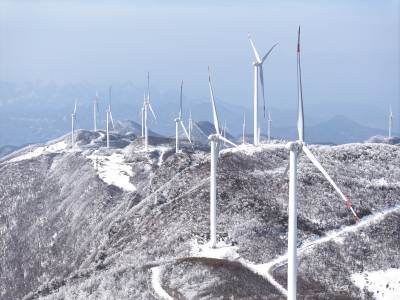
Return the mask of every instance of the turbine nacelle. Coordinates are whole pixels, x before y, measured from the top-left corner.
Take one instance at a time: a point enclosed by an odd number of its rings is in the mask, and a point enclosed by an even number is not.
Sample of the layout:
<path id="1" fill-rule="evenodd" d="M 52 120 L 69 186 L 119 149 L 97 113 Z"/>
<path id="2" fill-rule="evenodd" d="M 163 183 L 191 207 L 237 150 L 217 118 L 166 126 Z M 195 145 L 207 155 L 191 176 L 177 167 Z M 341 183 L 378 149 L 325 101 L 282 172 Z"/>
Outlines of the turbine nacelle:
<path id="1" fill-rule="evenodd" d="M 289 151 L 293 151 L 299 153 L 301 151 L 302 151 L 303 146 L 303 142 L 299 140 L 299 141 L 290 142 L 286 144 L 285 148 L 289 150 Z"/>
<path id="2" fill-rule="evenodd" d="M 208 136 L 208 140 L 210 141 L 217 142 L 219 141 L 220 135 L 218 134 L 212 134 Z"/>

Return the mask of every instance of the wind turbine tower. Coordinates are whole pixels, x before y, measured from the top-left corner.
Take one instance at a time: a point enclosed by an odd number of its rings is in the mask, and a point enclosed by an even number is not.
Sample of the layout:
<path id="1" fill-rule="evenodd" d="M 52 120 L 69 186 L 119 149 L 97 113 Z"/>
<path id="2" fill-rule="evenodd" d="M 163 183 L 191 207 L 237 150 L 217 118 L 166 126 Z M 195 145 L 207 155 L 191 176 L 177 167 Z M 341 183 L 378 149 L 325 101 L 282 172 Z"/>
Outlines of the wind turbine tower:
<path id="1" fill-rule="evenodd" d="M 188 129 L 189 138 L 191 141 L 192 137 L 193 125 L 192 114 L 190 110 L 189 114 Z"/>
<path id="2" fill-rule="evenodd" d="M 76 98 L 73 113 L 71 115 L 71 148 L 74 148 L 75 144 L 75 126 L 76 118 L 77 106 L 77 102 L 78 100 Z"/>
<path id="3" fill-rule="evenodd" d="M 289 203 L 288 208 L 289 212 L 288 225 L 288 272 L 287 276 L 288 300 L 296 300 L 297 282 L 297 211 L 298 207 L 297 188 L 297 169 L 298 155 L 303 152 L 314 165 L 324 176 L 343 200 L 345 202 L 345 206 L 349 209 L 358 221 L 358 217 L 353 208 L 351 203 L 348 199 L 342 192 L 309 149 L 304 142 L 304 119 L 303 102 L 301 76 L 300 59 L 300 26 L 298 32 L 297 58 L 298 94 L 298 114 L 297 119 L 298 141 L 287 143 L 287 147 L 290 152 L 289 165 Z"/>
<path id="4" fill-rule="evenodd" d="M 257 50 L 256 49 L 251 37 L 249 33 L 248 35 L 255 57 L 255 61 L 253 62 L 254 70 L 254 83 L 253 106 L 254 113 L 253 120 L 253 143 L 255 146 L 259 145 L 260 139 L 260 128 L 258 119 L 259 115 L 258 111 L 259 101 L 258 96 L 259 98 L 259 87 L 258 85 L 260 80 L 263 102 L 263 106 L 264 116 L 265 118 L 265 104 L 264 85 L 264 81 L 263 70 L 262 66 L 264 62 L 274 48 L 277 44 L 273 45 L 267 53 L 261 58 Z"/>
<path id="5" fill-rule="evenodd" d="M 217 240 L 216 235 L 216 227 L 217 221 L 216 217 L 217 213 L 216 198 L 216 190 L 217 162 L 219 154 L 219 145 L 221 140 L 235 147 L 237 145 L 223 137 L 219 128 L 218 114 L 217 113 L 213 90 L 211 82 L 211 78 L 210 69 L 208 69 L 209 73 L 209 87 L 210 91 L 212 108 L 213 116 L 213 121 L 215 129 L 216 134 L 212 134 L 207 138 L 210 140 L 211 148 L 210 178 L 210 246 L 215 249 Z"/>
<path id="6" fill-rule="evenodd" d="M 245 128 L 246 124 L 245 113 L 243 115 L 242 133 L 242 144 L 245 144 L 246 140 L 245 142 Z"/>
<path id="7" fill-rule="evenodd" d="M 97 112 L 99 111 L 98 102 L 98 92 L 96 92 L 96 94 L 93 105 L 93 126 L 94 126 L 93 128 L 96 133 L 97 130 Z"/>
<path id="8" fill-rule="evenodd" d="M 392 138 L 392 129 L 393 115 L 392 108 L 390 104 L 389 113 L 389 121 L 388 136 L 390 138 Z"/>
<path id="9" fill-rule="evenodd" d="M 268 126 L 267 130 L 268 138 L 268 143 L 272 142 L 271 141 L 271 129 L 272 121 L 271 117 L 270 110 L 268 110 Z"/>
<path id="10" fill-rule="evenodd" d="M 147 75 L 147 94 L 144 100 L 143 108 L 144 134 L 144 141 L 145 151 L 149 150 L 148 149 L 148 112 L 150 109 L 150 111 L 156 121 L 156 116 L 152 107 L 150 103 L 150 97 L 149 78 L 149 72 Z"/>
<path id="11" fill-rule="evenodd" d="M 183 93 L 183 81 L 181 82 L 180 91 L 180 107 L 179 111 L 178 118 L 175 118 L 176 128 L 176 153 L 179 153 L 179 126 L 181 126 L 184 132 L 190 143 L 191 143 L 190 135 L 188 133 L 183 123 L 182 118 L 182 111 Z"/>
<path id="12" fill-rule="evenodd" d="M 144 92 L 143 103 L 141 110 L 141 136 L 143 139 L 144 135 L 144 113 L 145 107 L 146 95 Z"/>
<path id="13" fill-rule="evenodd" d="M 106 133 L 107 143 L 107 147 L 108 149 L 110 145 L 109 138 L 109 124 L 111 120 L 111 123 L 113 130 L 115 129 L 112 115 L 111 106 L 111 86 L 109 89 L 109 104 L 106 113 L 107 113 L 106 120 Z"/>

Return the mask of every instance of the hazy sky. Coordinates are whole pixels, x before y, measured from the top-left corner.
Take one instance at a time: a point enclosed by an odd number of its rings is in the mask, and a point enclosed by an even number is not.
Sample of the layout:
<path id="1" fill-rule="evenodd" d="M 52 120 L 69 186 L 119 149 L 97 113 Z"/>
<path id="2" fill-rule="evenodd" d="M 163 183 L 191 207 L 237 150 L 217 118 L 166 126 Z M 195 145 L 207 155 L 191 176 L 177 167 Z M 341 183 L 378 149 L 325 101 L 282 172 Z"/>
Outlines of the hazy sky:
<path id="1" fill-rule="evenodd" d="M 162 90 L 177 89 L 181 79 L 185 80 L 186 95 L 193 98 L 207 96 L 207 66 L 211 65 L 216 93 L 226 101 L 249 102 L 251 98 L 253 54 L 246 33 L 251 32 L 259 52 L 263 53 L 275 43 L 280 43 L 265 65 L 266 93 L 273 106 L 289 106 L 296 102 L 296 34 L 298 24 L 302 26 L 302 62 L 305 101 L 313 102 L 328 101 L 355 101 L 380 105 L 396 104 L 399 100 L 400 64 L 399 55 L 399 1 L 234 1 L 178 1 L 61 1 L 32 1 L 0 1 L 0 80 L 13 81 L 40 80 L 52 80 L 56 82 L 87 81 L 107 85 L 112 82 L 131 80 L 138 86 L 144 86 L 146 72 L 150 71 L 153 85 Z"/>

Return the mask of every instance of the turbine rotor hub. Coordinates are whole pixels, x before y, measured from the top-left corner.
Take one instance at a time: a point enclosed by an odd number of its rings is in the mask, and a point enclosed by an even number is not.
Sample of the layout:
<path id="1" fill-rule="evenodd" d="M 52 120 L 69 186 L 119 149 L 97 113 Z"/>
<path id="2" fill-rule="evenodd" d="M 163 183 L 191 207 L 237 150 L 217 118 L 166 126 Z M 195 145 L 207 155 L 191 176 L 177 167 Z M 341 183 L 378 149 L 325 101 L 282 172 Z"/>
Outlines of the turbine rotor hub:
<path id="1" fill-rule="evenodd" d="M 210 136 L 209 134 L 208 140 L 215 142 L 217 142 L 219 139 L 219 135 L 217 134 L 211 134 Z"/>
<path id="2" fill-rule="evenodd" d="M 301 151 L 302 149 L 303 143 L 300 141 L 296 141 L 294 142 L 290 142 L 286 145 L 286 149 L 290 150 L 291 151 L 297 152 L 297 153 Z"/>

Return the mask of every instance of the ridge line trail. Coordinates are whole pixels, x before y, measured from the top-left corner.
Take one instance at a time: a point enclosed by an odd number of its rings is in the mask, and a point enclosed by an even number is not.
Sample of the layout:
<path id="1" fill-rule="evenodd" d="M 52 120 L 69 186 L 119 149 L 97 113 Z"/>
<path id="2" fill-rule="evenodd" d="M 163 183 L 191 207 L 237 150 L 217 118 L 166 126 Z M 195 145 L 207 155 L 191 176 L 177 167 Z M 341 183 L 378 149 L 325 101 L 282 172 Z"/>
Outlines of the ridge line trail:
<path id="1" fill-rule="evenodd" d="M 314 246 L 327 242 L 334 240 L 340 236 L 347 233 L 354 232 L 358 231 L 360 229 L 379 222 L 387 215 L 400 210 L 400 205 L 393 206 L 394 207 L 380 211 L 370 215 L 363 218 L 356 224 L 347 226 L 339 229 L 328 231 L 325 236 L 319 238 L 313 241 L 307 242 L 301 246 L 297 250 L 298 256 L 302 254 L 306 250 Z M 253 264 L 245 259 L 241 259 L 243 264 L 248 268 L 254 272 L 262 276 L 266 279 L 285 295 L 287 295 L 287 291 L 282 285 L 277 282 L 271 273 L 276 265 L 285 263 L 287 260 L 287 252 L 283 255 L 279 256 L 268 262 L 263 264 Z"/>
<path id="2" fill-rule="evenodd" d="M 278 282 L 275 279 L 271 273 L 276 265 L 285 263 L 287 260 L 287 253 L 284 254 L 273 259 L 266 263 L 260 264 L 255 264 L 248 260 L 239 256 L 236 252 L 237 248 L 236 246 L 226 246 L 227 252 L 220 247 L 213 249 L 208 248 L 207 244 L 199 245 L 199 246 L 204 248 L 202 252 L 198 252 L 192 255 L 157 263 L 157 267 L 170 263 L 176 262 L 183 259 L 194 257 L 199 257 L 219 259 L 230 261 L 236 261 L 242 264 L 242 266 L 264 278 L 280 292 L 285 296 L 287 296 L 287 290 Z M 355 232 L 363 228 L 381 221 L 389 214 L 400 210 L 400 203 L 394 207 L 377 212 L 361 219 L 359 223 L 334 230 L 328 231 L 325 236 L 315 240 L 307 242 L 302 246 L 297 249 L 299 256 L 306 250 L 314 246 L 334 240 L 344 234 Z M 159 269 L 155 274 L 152 270 L 152 278 L 157 275 L 158 279 L 154 277 L 154 283 L 161 281 L 161 273 Z M 164 297 L 169 294 L 163 292 L 157 295 L 161 298 L 159 299 L 172 299 Z M 221 253 L 216 252 L 221 250 Z"/>
<path id="3" fill-rule="evenodd" d="M 161 266 L 155 266 L 150 269 L 151 273 L 151 285 L 153 290 L 156 295 L 153 295 L 153 293 L 150 293 L 154 296 L 156 296 L 163 300 L 173 300 L 173 298 L 166 292 L 162 286 L 162 278 L 161 280 L 162 271 Z"/>

